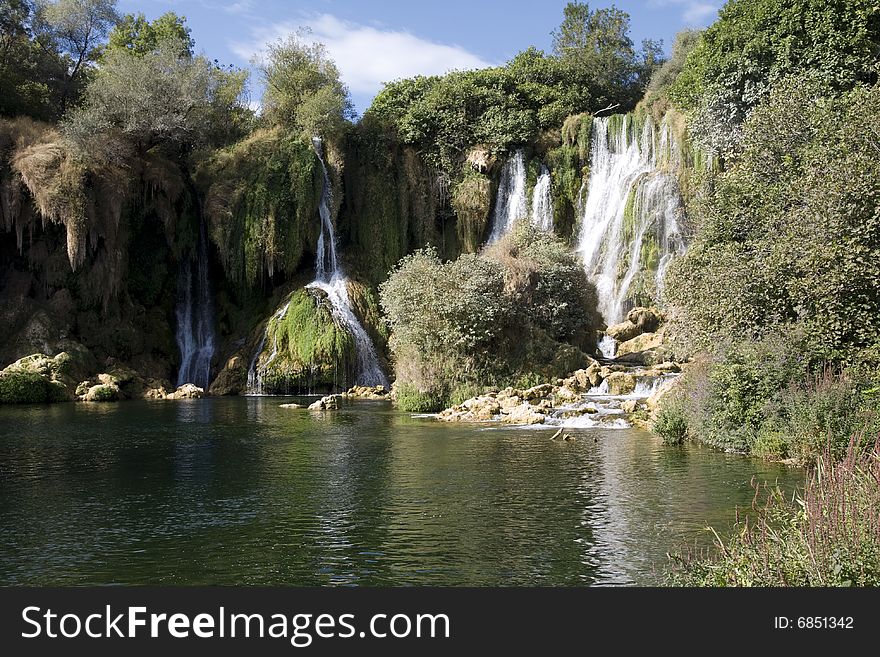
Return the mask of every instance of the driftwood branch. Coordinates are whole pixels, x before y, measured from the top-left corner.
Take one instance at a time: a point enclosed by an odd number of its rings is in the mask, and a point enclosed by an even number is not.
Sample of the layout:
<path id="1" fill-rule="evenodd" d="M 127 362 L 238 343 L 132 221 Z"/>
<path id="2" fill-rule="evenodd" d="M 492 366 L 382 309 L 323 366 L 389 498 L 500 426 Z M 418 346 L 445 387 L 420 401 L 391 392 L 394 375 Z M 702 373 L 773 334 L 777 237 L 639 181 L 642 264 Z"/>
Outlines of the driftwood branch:
<path id="1" fill-rule="evenodd" d="M 607 107 L 598 111 L 594 112 L 594 116 L 600 114 L 600 113 L 609 111 L 618 108 L 620 105 L 620 103 L 614 103 L 616 104 L 611 104 Z"/>

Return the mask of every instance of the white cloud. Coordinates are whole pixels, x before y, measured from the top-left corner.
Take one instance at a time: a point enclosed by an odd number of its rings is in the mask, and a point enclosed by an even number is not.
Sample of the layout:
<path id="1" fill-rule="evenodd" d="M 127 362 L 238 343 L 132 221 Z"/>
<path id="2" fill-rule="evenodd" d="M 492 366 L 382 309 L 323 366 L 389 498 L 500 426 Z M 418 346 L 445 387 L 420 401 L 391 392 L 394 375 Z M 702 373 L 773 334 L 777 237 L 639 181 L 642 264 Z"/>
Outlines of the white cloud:
<path id="1" fill-rule="evenodd" d="M 342 20 L 330 14 L 321 14 L 304 18 L 298 22 L 287 22 L 268 28 L 253 28 L 250 40 L 230 44 L 231 50 L 244 59 L 249 59 L 263 49 L 266 43 L 288 36 L 305 27 L 311 30 L 309 38 L 323 43 L 339 69 L 343 80 L 354 94 L 376 94 L 384 83 L 397 79 L 419 75 L 442 74 L 452 70 L 483 68 L 493 65 L 460 46 L 443 44 L 421 38 L 407 31 L 384 29 Z"/>
<path id="2" fill-rule="evenodd" d="M 720 7 L 719 3 L 708 2 L 697 0 L 649 0 L 651 5 L 656 6 L 675 6 L 681 8 L 682 12 L 681 17 L 687 24 L 697 26 L 704 26 L 711 22 L 715 18 Z"/>

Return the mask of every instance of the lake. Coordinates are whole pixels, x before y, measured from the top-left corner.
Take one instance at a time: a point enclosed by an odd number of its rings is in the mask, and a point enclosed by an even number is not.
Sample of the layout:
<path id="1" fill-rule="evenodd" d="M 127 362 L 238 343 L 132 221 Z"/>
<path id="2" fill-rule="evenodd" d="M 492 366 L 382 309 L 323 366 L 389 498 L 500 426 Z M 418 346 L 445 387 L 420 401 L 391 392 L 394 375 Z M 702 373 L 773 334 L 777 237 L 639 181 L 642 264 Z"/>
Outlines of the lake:
<path id="1" fill-rule="evenodd" d="M 647 431 L 635 429 L 574 429 L 575 442 L 550 441 L 552 430 L 450 424 L 393 410 L 388 402 L 356 402 L 338 411 L 318 412 L 279 408 L 280 404 L 303 399 L 270 397 L 241 397 L 178 401 L 0 407 L 0 585 L 166 584 L 353 585 L 650 585 L 661 580 L 668 550 L 712 542 L 705 526 L 729 529 L 736 505 L 749 506 L 754 495 L 751 481 L 778 482 L 789 491 L 802 482 L 803 471 L 696 446 L 666 447 Z"/>

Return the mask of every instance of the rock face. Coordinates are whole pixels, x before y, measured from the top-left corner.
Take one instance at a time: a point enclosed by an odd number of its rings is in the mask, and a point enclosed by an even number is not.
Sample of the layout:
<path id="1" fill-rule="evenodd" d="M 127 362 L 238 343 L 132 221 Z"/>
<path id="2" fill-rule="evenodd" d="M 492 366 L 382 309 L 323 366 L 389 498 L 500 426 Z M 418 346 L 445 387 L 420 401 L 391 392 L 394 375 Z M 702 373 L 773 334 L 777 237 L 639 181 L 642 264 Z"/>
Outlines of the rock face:
<path id="1" fill-rule="evenodd" d="M 240 394 L 246 390 L 247 382 L 247 371 L 248 365 L 241 356 L 236 355 L 228 359 L 224 367 L 218 374 L 209 387 L 210 394 L 219 396 Z"/>

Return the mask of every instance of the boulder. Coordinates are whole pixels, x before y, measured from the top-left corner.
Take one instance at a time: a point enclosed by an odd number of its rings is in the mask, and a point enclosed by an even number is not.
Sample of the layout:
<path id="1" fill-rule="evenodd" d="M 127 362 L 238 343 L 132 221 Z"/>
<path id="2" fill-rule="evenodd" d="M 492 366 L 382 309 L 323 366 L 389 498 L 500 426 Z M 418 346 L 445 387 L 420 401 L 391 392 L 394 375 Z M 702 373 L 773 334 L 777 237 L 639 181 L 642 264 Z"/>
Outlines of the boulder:
<path id="1" fill-rule="evenodd" d="M 323 399 L 319 399 L 308 406 L 308 410 L 326 410 Z"/>
<path id="2" fill-rule="evenodd" d="M 609 394 L 619 396 L 631 394 L 635 390 L 636 384 L 636 380 L 634 376 L 626 372 L 612 372 L 607 378 Z"/>
<path id="3" fill-rule="evenodd" d="M 515 407 L 509 410 L 502 418 L 503 423 L 522 425 L 543 424 L 546 418 L 545 414 L 539 412 L 531 405 L 526 403 Z"/>
<path id="4" fill-rule="evenodd" d="M 118 401 L 123 397 L 119 387 L 112 383 L 99 383 L 88 388 L 80 398 L 83 402 L 113 402 Z"/>
<path id="5" fill-rule="evenodd" d="M 209 391 L 211 395 L 219 396 L 240 394 L 246 391 L 247 387 L 248 365 L 241 356 L 236 355 L 228 359 L 223 369 L 219 372 L 214 380 L 209 387 Z"/>
<path id="6" fill-rule="evenodd" d="M 186 383 L 176 389 L 174 393 L 168 394 L 166 398 L 169 399 L 179 400 L 186 399 L 198 399 L 204 397 L 204 389 L 196 386 L 190 383 Z"/>
<path id="7" fill-rule="evenodd" d="M 31 403 L 64 401 L 75 399 L 76 382 L 83 375 L 84 367 L 82 363 L 85 359 L 83 353 L 90 357 L 90 353 L 77 343 L 73 343 L 73 349 L 69 352 L 62 352 L 53 357 L 38 353 L 19 359 L 0 372 L 0 403 Z"/>
<path id="8" fill-rule="evenodd" d="M 337 410 L 345 403 L 345 396 L 340 394 L 332 394 L 323 397 L 315 402 L 308 406 L 308 410 Z"/>
<path id="9" fill-rule="evenodd" d="M 279 405 L 279 408 L 292 409 L 300 409 L 304 408 L 304 406 L 296 403 L 289 403 L 287 404 L 283 404 Z"/>
<path id="10" fill-rule="evenodd" d="M 643 352 L 650 350 L 655 350 L 662 346 L 663 342 L 663 336 L 659 333 L 643 333 L 627 341 L 623 342 L 618 346 L 617 357 L 618 360 L 627 355 Z"/>
<path id="11" fill-rule="evenodd" d="M 545 398 L 553 392 L 553 384 L 542 384 L 523 391 L 521 396 L 525 399 L 530 401 Z"/>
<path id="12" fill-rule="evenodd" d="M 635 412 L 638 408 L 639 404 L 638 400 L 626 400 L 620 404 L 620 408 L 624 413 L 631 414 Z"/>
<path id="13" fill-rule="evenodd" d="M 629 340 L 637 336 L 643 332 L 637 325 L 632 322 L 626 320 L 623 322 L 610 326 L 606 330 L 606 334 L 614 339 L 619 343 Z"/>
<path id="14" fill-rule="evenodd" d="M 638 328 L 640 333 L 653 332 L 657 331 L 664 320 L 662 313 L 658 309 L 651 307 L 636 307 L 629 311 L 627 315 L 626 320 Z"/>

